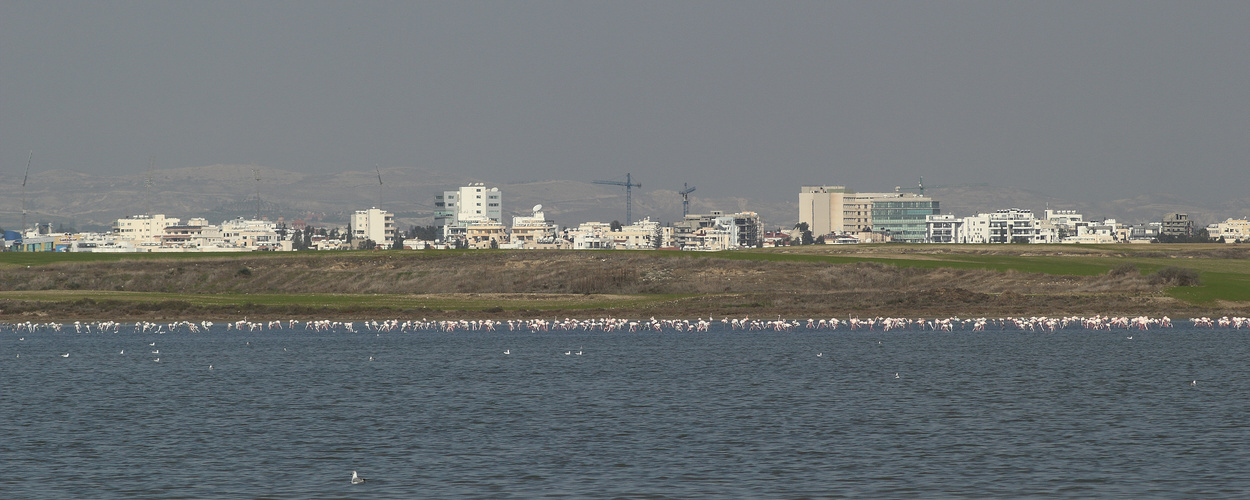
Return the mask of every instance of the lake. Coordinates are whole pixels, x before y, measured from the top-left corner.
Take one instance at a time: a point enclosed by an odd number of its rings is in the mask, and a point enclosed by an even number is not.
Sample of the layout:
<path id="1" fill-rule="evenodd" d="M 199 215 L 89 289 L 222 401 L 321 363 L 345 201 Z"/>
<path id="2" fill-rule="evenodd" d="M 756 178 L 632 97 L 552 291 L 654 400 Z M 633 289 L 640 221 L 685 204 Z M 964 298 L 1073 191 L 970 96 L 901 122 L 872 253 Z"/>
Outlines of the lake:
<path id="1" fill-rule="evenodd" d="M 0 330 L 0 498 L 19 498 L 672 497 L 1244 497 L 1250 489 L 1250 353 L 1245 330 L 1175 328 L 1145 331 L 1064 329 L 1054 333 L 1008 331 L 724 331 L 714 324 L 709 332 L 407 332 L 272 330 L 141 333 L 128 324 L 111 333 Z M 355 486 L 348 481 L 353 469 L 369 481 Z"/>

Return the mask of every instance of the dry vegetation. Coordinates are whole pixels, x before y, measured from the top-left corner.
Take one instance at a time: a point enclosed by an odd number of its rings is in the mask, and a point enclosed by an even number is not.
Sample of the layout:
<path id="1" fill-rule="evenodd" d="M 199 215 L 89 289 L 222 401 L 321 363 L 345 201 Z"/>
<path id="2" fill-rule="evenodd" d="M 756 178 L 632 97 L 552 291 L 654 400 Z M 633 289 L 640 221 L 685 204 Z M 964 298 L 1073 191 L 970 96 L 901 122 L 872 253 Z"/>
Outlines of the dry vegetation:
<path id="1" fill-rule="evenodd" d="M 1172 314 L 1218 314 L 1162 295 L 1162 290 L 1171 284 L 1122 266 L 1097 276 L 1075 276 L 978 269 L 898 267 L 871 262 L 844 264 L 801 261 L 747 260 L 650 252 L 590 252 L 482 251 L 478 252 L 415 252 L 333 253 L 122 260 L 98 262 L 55 262 L 30 267 L 10 266 L 0 271 L 0 288 L 8 299 L 0 300 L 0 319 L 45 314 L 61 318 L 123 318 L 236 317 L 242 313 L 254 317 L 444 317 L 594 315 L 684 317 L 714 315 L 783 315 L 791 317 L 871 315 L 941 316 L 949 315 Z M 447 309 L 410 309 L 363 305 L 336 308 L 250 304 L 216 306 L 184 300 L 140 303 L 109 300 L 23 301 L 22 291 L 74 291 L 186 293 L 198 296 L 223 295 L 320 293 L 327 294 L 492 294 L 505 306 Z M 527 309 L 527 297 L 552 297 L 558 294 L 585 295 L 611 305 L 590 309 Z M 912 251 L 907 245 L 857 248 L 877 256 Z M 619 303 L 608 294 L 627 296 L 640 294 L 663 295 L 662 299 Z M 797 251 L 841 252 L 850 250 L 818 248 Z M 989 251 L 975 247 L 959 247 L 967 252 Z"/>

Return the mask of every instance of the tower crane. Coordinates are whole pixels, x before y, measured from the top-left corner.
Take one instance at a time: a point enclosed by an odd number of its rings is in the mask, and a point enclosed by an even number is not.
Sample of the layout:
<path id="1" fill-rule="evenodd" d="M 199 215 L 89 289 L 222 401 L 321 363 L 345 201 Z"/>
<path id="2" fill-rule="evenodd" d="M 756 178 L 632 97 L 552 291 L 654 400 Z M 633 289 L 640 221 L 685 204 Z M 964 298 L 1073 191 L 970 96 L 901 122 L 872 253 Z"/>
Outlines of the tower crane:
<path id="1" fill-rule="evenodd" d="M 641 188 L 641 184 L 632 182 L 631 174 L 627 173 L 625 182 L 617 181 L 592 181 L 593 184 L 624 186 L 626 191 L 626 208 L 627 215 L 626 225 L 632 225 L 632 195 L 631 188 L 636 187 Z"/>
<path id="2" fill-rule="evenodd" d="M 689 194 L 695 191 L 695 187 L 689 186 L 685 183 L 683 183 L 684 189 L 678 193 L 683 197 L 683 218 L 688 214 Z"/>

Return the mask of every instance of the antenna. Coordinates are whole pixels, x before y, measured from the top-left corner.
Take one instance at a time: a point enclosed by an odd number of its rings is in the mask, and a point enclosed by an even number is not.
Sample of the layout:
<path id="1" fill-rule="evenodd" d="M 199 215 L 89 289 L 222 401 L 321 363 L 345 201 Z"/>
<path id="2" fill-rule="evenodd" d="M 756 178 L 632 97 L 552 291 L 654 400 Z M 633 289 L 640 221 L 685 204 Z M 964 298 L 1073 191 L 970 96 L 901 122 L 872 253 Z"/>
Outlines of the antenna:
<path id="1" fill-rule="evenodd" d="M 155 157 L 154 156 L 149 158 L 149 165 L 144 184 L 145 190 L 145 214 L 152 215 L 150 207 L 150 190 L 153 184 L 153 173 Z"/>
<path id="2" fill-rule="evenodd" d="M 377 172 L 377 175 L 379 183 L 379 188 L 378 203 L 377 208 L 381 211 L 382 203 L 382 189 L 383 183 L 380 172 L 380 164 L 375 164 L 375 168 Z"/>
<path id="3" fill-rule="evenodd" d="M 678 193 L 683 197 L 683 217 L 689 214 L 688 213 L 689 193 L 694 192 L 696 188 L 683 183 L 684 189 Z"/>
<path id="4" fill-rule="evenodd" d="M 254 176 L 257 183 L 256 186 L 257 207 L 256 216 L 256 220 L 260 220 L 261 207 L 260 188 L 261 177 L 260 168 L 257 166 L 253 166 L 252 171 L 253 169 Z"/>
<path id="5" fill-rule="evenodd" d="M 613 185 L 624 186 L 626 190 L 626 199 L 627 217 L 626 225 L 632 225 L 632 197 L 631 188 L 636 187 L 641 188 L 641 183 L 632 183 L 631 173 L 627 173 L 625 182 L 615 181 L 592 181 L 593 184 Z"/>

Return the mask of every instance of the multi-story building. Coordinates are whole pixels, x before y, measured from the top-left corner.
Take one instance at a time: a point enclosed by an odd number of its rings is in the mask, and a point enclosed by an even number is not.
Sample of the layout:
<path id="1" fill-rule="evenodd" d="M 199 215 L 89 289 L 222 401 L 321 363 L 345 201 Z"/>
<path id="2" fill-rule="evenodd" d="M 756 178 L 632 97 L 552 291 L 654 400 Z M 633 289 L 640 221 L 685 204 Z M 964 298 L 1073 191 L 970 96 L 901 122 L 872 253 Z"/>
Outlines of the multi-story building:
<path id="1" fill-rule="evenodd" d="M 684 250 L 696 250 L 715 251 L 754 247 L 759 245 L 759 240 L 761 220 L 756 212 L 744 212 L 726 215 L 719 211 L 714 211 L 709 214 L 691 214 L 673 225 L 673 245 Z"/>
<path id="2" fill-rule="evenodd" d="M 614 249 L 656 249 L 672 245 L 673 227 L 663 227 L 658 221 L 653 221 L 648 217 L 629 225 L 622 226 L 619 231 L 610 232 L 610 236 L 614 239 L 613 245 Z"/>
<path id="3" fill-rule="evenodd" d="M 964 219 L 951 214 L 926 215 L 926 235 L 925 242 L 932 243 L 957 243 L 959 238 L 960 230 L 964 223 Z"/>
<path id="4" fill-rule="evenodd" d="M 542 205 L 536 205 L 531 216 L 520 216 L 514 217 L 510 237 L 510 245 L 506 248 L 529 249 L 549 249 L 560 248 L 560 240 L 557 236 L 558 228 L 553 221 L 546 219 L 545 214 L 542 210 Z"/>
<path id="5" fill-rule="evenodd" d="M 277 232 L 277 224 L 273 221 L 240 218 L 224 221 L 220 228 L 222 246 L 251 251 L 279 251 L 290 250 L 291 242 L 288 240 L 284 241 Z"/>
<path id="6" fill-rule="evenodd" d="M 926 241 L 927 233 L 927 216 L 940 214 L 939 202 L 923 196 L 907 193 L 892 193 L 893 196 L 873 198 L 871 204 L 871 225 L 873 232 L 889 234 L 894 242 L 919 243 Z"/>
<path id="7" fill-rule="evenodd" d="M 1218 241 L 1222 240 L 1226 243 L 1241 243 L 1250 242 L 1250 222 L 1247 218 L 1239 219 L 1230 218 L 1223 222 L 1212 224 L 1207 227 L 1208 231 L 1208 236 Z"/>
<path id="8" fill-rule="evenodd" d="M 484 183 L 475 183 L 452 191 L 446 191 L 435 199 L 435 223 L 443 228 L 444 238 L 456 235 L 464 235 L 469 225 L 492 221 L 496 223 L 502 223 L 502 194 L 497 187 L 485 188 Z"/>
<path id="9" fill-rule="evenodd" d="M 372 240 L 378 248 L 390 248 L 393 244 L 396 229 L 393 214 L 374 207 L 367 210 L 358 210 L 353 213 L 349 222 L 349 230 L 352 237 L 352 243 L 358 247 L 366 240 Z"/>
<path id="10" fill-rule="evenodd" d="M 1192 223 L 1187 214 L 1181 213 L 1169 213 L 1163 217 L 1160 232 L 1161 236 L 1190 237 L 1193 235 L 1192 228 Z"/>
<path id="11" fill-rule="evenodd" d="M 890 233 L 901 233 L 895 236 L 895 241 L 923 241 L 925 234 L 925 216 L 938 213 L 938 202 L 918 194 L 908 193 L 857 193 L 843 186 L 801 186 L 799 221 L 806 223 L 814 235 L 821 235 L 843 233 L 856 233 L 864 231 L 881 231 L 880 223 L 885 223 Z M 874 210 L 880 210 L 879 215 L 886 218 L 882 222 L 875 221 Z"/>
<path id="12" fill-rule="evenodd" d="M 162 238 L 165 234 L 166 227 L 179 225 L 180 219 L 176 218 L 168 218 L 161 214 L 154 215 L 135 215 L 127 218 L 119 219 L 113 224 L 112 231 L 117 241 L 125 242 L 137 248 L 142 247 L 156 247 L 160 246 Z"/>

